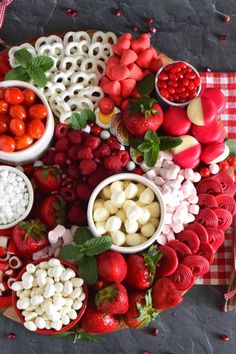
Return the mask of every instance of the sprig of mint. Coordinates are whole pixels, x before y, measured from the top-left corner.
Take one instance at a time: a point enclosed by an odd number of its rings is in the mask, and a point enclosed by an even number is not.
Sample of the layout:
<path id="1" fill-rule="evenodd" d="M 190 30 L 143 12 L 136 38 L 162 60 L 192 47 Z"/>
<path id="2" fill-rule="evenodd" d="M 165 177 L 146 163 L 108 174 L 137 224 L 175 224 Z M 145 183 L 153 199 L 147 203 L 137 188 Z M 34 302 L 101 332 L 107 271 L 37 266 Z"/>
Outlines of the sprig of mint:
<path id="1" fill-rule="evenodd" d="M 82 129 L 86 127 L 87 126 L 87 122 L 90 121 L 94 122 L 96 121 L 96 117 L 94 112 L 89 109 L 86 108 L 79 112 L 73 112 L 71 116 L 71 128 L 74 130 Z"/>
<path id="2" fill-rule="evenodd" d="M 182 139 L 177 137 L 164 136 L 158 137 L 157 133 L 151 130 L 148 130 L 145 135 L 144 137 L 144 141 L 140 144 L 137 147 L 139 151 L 143 153 L 144 157 L 144 161 L 147 166 L 150 167 L 154 167 L 157 161 L 159 152 L 172 149 L 182 143 Z"/>
<path id="3" fill-rule="evenodd" d="M 95 256 L 109 249 L 112 245 L 112 240 L 110 236 L 94 237 L 89 229 L 81 226 L 76 230 L 74 238 L 75 245 L 65 245 L 61 247 L 60 253 L 60 257 L 71 261 L 78 265 L 78 267 L 81 276 L 84 280 L 86 284 L 91 285 L 95 283 L 97 279 L 98 275 L 98 270 L 96 258 Z"/>
<path id="4" fill-rule="evenodd" d="M 33 57 L 31 53 L 27 49 L 23 48 L 15 52 L 14 55 L 15 58 L 20 65 L 15 68 L 11 69 L 5 76 L 5 80 L 13 80 L 30 81 L 31 78 L 34 84 L 39 87 L 44 87 L 47 82 L 47 78 L 44 72 L 48 70 L 54 65 L 53 59 L 47 56 L 43 56 Z"/>
<path id="5" fill-rule="evenodd" d="M 72 339 L 74 344 L 75 343 L 77 342 L 77 340 L 81 340 L 91 342 L 98 342 L 102 341 L 102 337 L 101 337 L 97 335 L 93 335 L 83 331 L 78 331 L 74 330 L 76 331 L 69 331 L 63 332 L 58 334 L 57 337 L 60 338 Z"/>
<path id="6" fill-rule="evenodd" d="M 225 142 L 226 146 L 227 145 L 229 149 L 229 155 L 236 156 L 236 140 L 234 139 L 227 139 Z"/>

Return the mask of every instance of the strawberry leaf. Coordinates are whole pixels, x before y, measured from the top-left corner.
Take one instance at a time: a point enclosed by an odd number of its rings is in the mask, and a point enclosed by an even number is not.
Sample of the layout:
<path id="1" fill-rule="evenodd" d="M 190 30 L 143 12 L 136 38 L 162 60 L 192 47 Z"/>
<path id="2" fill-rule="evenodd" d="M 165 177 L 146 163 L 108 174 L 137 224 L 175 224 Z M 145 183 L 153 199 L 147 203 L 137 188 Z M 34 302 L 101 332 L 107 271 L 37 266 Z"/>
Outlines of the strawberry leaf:
<path id="1" fill-rule="evenodd" d="M 145 296 L 145 304 L 137 303 L 136 306 L 139 312 L 139 316 L 136 320 L 141 321 L 139 326 L 137 327 L 140 328 L 145 327 L 156 318 L 159 313 L 154 309 L 152 303 L 151 290 L 148 290 Z"/>
<path id="2" fill-rule="evenodd" d="M 181 144 L 182 143 L 182 139 L 178 137 L 162 136 L 160 138 L 159 136 L 160 144 L 160 150 L 162 151 L 169 150 Z"/>
<path id="3" fill-rule="evenodd" d="M 94 256 L 90 257 L 86 256 L 83 256 L 79 261 L 79 271 L 81 276 L 84 280 L 86 284 L 91 285 L 93 285 L 97 280 L 98 274 L 98 270 L 96 258 Z"/>
<path id="4" fill-rule="evenodd" d="M 154 89 L 155 83 L 155 75 L 152 73 L 146 76 L 138 83 L 137 88 L 138 92 L 143 96 L 150 95 Z"/>
<path id="5" fill-rule="evenodd" d="M 84 253 L 88 256 L 94 256 L 106 251 L 107 250 L 112 246 L 112 240 L 110 236 L 104 236 L 100 237 L 95 237 L 92 239 L 86 241 L 83 246 L 84 248 Z"/>
<path id="6" fill-rule="evenodd" d="M 82 245 L 87 241 L 90 239 L 93 239 L 93 235 L 89 229 L 89 228 L 83 226 L 79 226 L 81 227 L 78 227 L 76 231 L 75 230 L 74 240 L 77 245 Z"/>

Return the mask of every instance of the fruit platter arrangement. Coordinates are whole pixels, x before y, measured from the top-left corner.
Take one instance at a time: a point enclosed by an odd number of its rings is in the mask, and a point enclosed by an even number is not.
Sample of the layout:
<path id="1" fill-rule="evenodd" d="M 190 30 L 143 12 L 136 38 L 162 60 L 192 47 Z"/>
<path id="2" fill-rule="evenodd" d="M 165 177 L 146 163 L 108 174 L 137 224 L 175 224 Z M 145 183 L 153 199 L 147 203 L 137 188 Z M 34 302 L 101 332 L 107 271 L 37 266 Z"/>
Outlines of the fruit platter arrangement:
<path id="1" fill-rule="evenodd" d="M 236 159 L 233 155 L 234 143 L 228 136 L 220 117 L 225 108 L 226 96 L 217 88 L 202 88 L 200 75 L 194 67 L 183 61 L 173 61 L 151 46 L 149 35 L 145 33 L 135 37 L 128 32 L 118 37 L 113 33 L 78 31 L 44 37 L 11 48 L 1 54 L 0 73 L 0 308 L 5 315 L 21 322 L 28 330 L 47 335 L 55 335 L 65 332 L 77 336 L 102 334 L 128 328 L 137 329 L 147 326 L 162 311 L 180 304 L 185 293 L 193 286 L 196 279 L 208 273 L 216 252 L 224 242 L 224 233 L 231 225 L 236 211 L 234 173 Z"/>

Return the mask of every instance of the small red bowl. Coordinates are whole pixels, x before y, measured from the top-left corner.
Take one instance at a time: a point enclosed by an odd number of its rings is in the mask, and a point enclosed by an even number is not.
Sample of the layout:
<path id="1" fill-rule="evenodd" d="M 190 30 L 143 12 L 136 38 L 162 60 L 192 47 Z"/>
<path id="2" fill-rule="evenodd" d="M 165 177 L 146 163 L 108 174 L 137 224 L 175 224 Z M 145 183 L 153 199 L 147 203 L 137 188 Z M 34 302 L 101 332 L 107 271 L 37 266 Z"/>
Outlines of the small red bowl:
<path id="1" fill-rule="evenodd" d="M 46 335 L 53 335 L 62 333 L 71 329 L 77 324 L 83 315 L 87 306 L 88 298 L 88 292 L 87 285 L 83 283 L 83 290 L 86 296 L 82 306 L 80 310 L 78 311 L 78 315 L 76 319 L 71 321 L 68 325 L 64 326 L 63 326 L 61 330 L 57 331 L 53 329 L 48 330 L 44 329 L 38 329 L 34 332 Z M 16 292 L 17 291 L 12 291 L 12 301 L 13 307 L 17 315 L 21 322 L 22 323 L 26 322 L 21 312 L 17 307 L 16 303 L 18 299 Z M 59 259 L 62 265 L 66 266 L 69 268 L 73 269 L 78 277 L 80 277 L 79 271 L 75 265 L 67 260 Z M 39 260 L 31 262 L 32 264 L 36 265 L 40 263 L 46 261 L 48 261 L 52 258 L 57 258 L 55 257 L 46 257 Z M 18 275 L 16 279 L 16 281 L 20 281 L 22 276 L 25 271 L 26 273 L 26 267 L 24 267 Z"/>

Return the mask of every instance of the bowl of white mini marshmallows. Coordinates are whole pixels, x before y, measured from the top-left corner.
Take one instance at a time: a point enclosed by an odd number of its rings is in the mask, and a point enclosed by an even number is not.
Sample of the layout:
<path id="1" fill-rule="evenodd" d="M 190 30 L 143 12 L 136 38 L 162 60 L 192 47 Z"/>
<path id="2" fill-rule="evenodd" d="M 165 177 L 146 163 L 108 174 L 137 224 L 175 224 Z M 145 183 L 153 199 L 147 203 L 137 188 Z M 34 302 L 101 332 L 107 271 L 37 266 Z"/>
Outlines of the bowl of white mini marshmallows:
<path id="1" fill-rule="evenodd" d="M 156 185 L 151 181 L 142 176 L 130 173 L 121 173 L 107 178 L 98 185 L 93 192 L 88 203 L 87 214 L 88 223 L 91 230 L 95 237 L 100 237 L 104 235 L 110 235 L 113 242 L 111 249 L 123 253 L 134 253 L 139 252 L 150 246 L 155 241 L 162 230 L 164 224 L 165 212 L 165 205 L 160 191 Z"/>
<path id="2" fill-rule="evenodd" d="M 1 165 L 0 168 L 0 229 L 5 229 L 13 227 L 21 221 L 25 219 L 30 212 L 33 204 L 34 197 L 34 193 L 32 185 L 30 181 L 26 175 L 22 172 L 16 168 L 9 166 L 5 165 Z"/>

